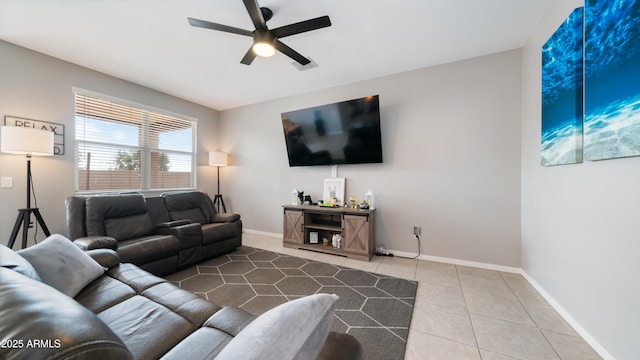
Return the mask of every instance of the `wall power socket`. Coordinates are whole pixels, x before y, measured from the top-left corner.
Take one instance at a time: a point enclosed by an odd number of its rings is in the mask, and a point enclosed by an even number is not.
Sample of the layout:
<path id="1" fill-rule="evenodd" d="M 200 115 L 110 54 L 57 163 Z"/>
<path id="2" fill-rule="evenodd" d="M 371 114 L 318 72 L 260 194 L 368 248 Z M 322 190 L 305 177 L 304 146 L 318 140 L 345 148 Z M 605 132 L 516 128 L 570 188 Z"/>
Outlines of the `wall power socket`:
<path id="1" fill-rule="evenodd" d="M 1 177 L 0 180 L 0 188 L 12 188 L 12 177 Z"/>

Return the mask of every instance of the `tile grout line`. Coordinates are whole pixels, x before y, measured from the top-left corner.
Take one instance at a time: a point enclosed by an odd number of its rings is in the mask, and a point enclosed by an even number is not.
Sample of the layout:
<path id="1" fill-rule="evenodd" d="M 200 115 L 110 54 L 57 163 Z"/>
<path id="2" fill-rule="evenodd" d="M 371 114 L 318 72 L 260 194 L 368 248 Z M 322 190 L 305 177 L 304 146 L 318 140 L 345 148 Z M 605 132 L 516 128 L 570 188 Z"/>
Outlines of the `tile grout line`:
<path id="1" fill-rule="evenodd" d="M 562 360 L 563 358 L 542 330 L 525 305 L 518 296 L 513 289 L 505 279 L 501 272 L 497 272 L 502 280 L 506 285 L 509 290 L 513 295 L 535 325 L 536 328 L 540 333 L 543 337 L 547 343 L 558 357 L 558 358 Z"/>
<path id="2" fill-rule="evenodd" d="M 458 265 L 453 265 L 456 273 L 456 278 L 458 282 L 458 285 L 462 293 L 463 298 L 465 303 L 465 310 L 468 317 L 476 346 L 476 350 L 480 360 L 482 359 L 482 355 L 480 351 L 480 348 L 476 333 L 476 330 L 473 324 L 473 320 L 472 320 L 470 311 L 469 310 L 469 306 L 462 283 L 459 272 Z"/>

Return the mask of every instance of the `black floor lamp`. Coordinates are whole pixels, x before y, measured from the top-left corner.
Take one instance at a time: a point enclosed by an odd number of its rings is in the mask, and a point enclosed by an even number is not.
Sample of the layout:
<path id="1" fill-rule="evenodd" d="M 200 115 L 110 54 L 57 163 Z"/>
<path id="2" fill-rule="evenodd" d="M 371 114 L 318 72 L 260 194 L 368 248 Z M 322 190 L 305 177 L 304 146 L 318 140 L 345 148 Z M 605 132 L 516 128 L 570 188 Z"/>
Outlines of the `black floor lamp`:
<path id="1" fill-rule="evenodd" d="M 18 216 L 15 223 L 7 246 L 12 249 L 21 226 L 23 227 L 22 236 L 22 248 L 24 249 L 27 245 L 28 229 L 32 227 L 31 218 L 31 213 L 35 216 L 38 223 L 47 237 L 50 233 L 37 207 L 31 207 L 32 178 L 31 171 L 31 158 L 33 155 L 40 156 L 48 156 L 53 155 L 54 137 L 54 132 L 24 127 L 12 126 L 3 126 L 0 139 L 0 151 L 4 153 L 22 155 L 26 155 L 27 161 L 27 190 L 26 208 L 18 209 Z"/>
<path id="2" fill-rule="evenodd" d="M 214 199 L 214 206 L 218 205 L 217 206 L 217 212 L 220 213 L 220 205 L 226 214 L 227 212 L 222 195 L 220 193 L 220 167 L 224 167 L 228 165 L 228 155 L 224 152 L 217 151 L 215 152 L 209 152 L 209 166 L 217 166 L 217 193 Z"/>

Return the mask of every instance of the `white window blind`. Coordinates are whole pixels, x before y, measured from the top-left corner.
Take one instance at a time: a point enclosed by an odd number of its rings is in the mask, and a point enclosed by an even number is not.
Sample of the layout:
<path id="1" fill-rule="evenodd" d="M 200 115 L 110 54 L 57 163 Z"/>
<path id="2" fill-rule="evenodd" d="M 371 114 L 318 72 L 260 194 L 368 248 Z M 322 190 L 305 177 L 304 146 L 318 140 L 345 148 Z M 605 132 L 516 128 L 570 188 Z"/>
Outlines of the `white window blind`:
<path id="1" fill-rule="evenodd" d="M 75 93 L 75 125 L 76 191 L 150 190 L 195 188 L 195 150 L 196 122 L 128 105 L 121 104 L 94 96 Z"/>

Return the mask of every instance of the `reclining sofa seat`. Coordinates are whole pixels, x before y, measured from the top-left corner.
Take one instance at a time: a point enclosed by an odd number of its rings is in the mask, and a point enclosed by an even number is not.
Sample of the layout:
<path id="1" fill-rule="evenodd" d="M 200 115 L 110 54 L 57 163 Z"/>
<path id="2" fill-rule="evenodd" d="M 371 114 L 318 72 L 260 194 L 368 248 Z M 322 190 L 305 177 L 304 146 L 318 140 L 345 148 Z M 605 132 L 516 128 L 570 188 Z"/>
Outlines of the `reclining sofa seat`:
<path id="1" fill-rule="evenodd" d="M 157 232 L 148 212 L 144 196 L 139 193 L 128 193 L 85 196 L 70 196 L 65 200 L 67 215 L 67 227 L 68 237 L 85 250 L 103 248 L 109 248 L 117 251 L 122 262 L 135 264 L 156 275 L 164 275 L 177 271 L 180 242 L 176 236 Z"/>
<path id="2" fill-rule="evenodd" d="M 194 223 L 199 223 L 202 228 L 203 240 L 202 247 L 204 259 L 233 251 L 237 247 L 242 246 L 242 224 L 239 214 L 231 213 L 217 213 L 212 201 L 208 195 L 202 192 L 196 191 L 191 191 L 187 192 L 171 192 L 161 194 L 171 221 L 189 220 Z"/>

